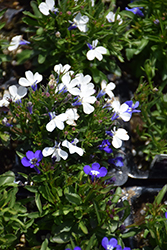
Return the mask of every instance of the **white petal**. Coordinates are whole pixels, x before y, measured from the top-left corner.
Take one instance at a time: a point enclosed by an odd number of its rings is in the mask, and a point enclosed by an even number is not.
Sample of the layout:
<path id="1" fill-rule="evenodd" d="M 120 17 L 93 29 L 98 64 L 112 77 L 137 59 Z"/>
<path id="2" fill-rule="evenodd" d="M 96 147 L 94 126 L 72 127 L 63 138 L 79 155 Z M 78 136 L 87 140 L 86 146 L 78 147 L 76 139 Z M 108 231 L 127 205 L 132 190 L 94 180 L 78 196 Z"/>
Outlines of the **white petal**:
<path id="1" fill-rule="evenodd" d="M 73 95 L 76 96 L 80 94 L 80 90 L 77 88 L 72 88 L 70 89 L 67 90 Z"/>
<path id="2" fill-rule="evenodd" d="M 114 148 L 120 148 L 122 145 L 122 140 L 117 137 L 118 136 L 113 136 L 112 144 Z"/>
<path id="3" fill-rule="evenodd" d="M 47 7 L 46 3 L 42 2 L 39 6 L 39 9 L 42 14 L 46 15 L 46 16 L 50 14 L 49 12 L 48 5 Z"/>
<path id="4" fill-rule="evenodd" d="M 18 82 L 21 86 L 27 87 L 30 86 L 30 82 L 26 79 L 27 78 L 21 77 Z"/>
<path id="5" fill-rule="evenodd" d="M 68 155 L 69 154 L 65 151 L 59 148 L 58 151 L 58 155 L 65 160 L 67 159 Z"/>
<path id="6" fill-rule="evenodd" d="M 71 78 L 69 74 L 68 73 L 64 75 L 63 74 L 62 81 L 65 85 L 69 84 L 69 83 L 71 80 Z"/>
<path id="7" fill-rule="evenodd" d="M 95 56 L 100 62 L 103 58 L 102 54 L 95 50 L 94 49 L 95 55 Z"/>
<path id="8" fill-rule="evenodd" d="M 89 114 L 93 112 L 94 111 L 94 107 L 92 106 L 88 103 L 83 103 L 83 109 L 84 113 Z"/>
<path id="9" fill-rule="evenodd" d="M 80 24 L 77 24 L 78 29 L 82 32 L 86 32 L 88 29 L 86 24 L 78 23 Z"/>
<path id="10" fill-rule="evenodd" d="M 46 0 L 46 5 L 50 8 L 48 9 L 52 10 L 55 4 L 55 1 L 53 0 Z"/>
<path id="11" fill-rule="evenodd" d="M 101 54 L 107 54 L 107 49 L 101 46 L 99 46 L 94 49 L 99 52 Z"/>
<path id="12" fill-rule="evenodd" d="M 123 121 L 128 122 L 131 118 L 131 113 L 125 112 L 121 114 L 120 113 L 120 117 L 121 117 Z"/>
<path id="13" fill-rule="evenodd" d="M 52 154 L 53 154 L 53 153 L 55 149 L 54 147 L 45 147 L 42 152 L 43 156 L 46 157 Z"/>
<path id="14" fill-rule="evenodd" d="M 129 135 L 128 135 L 126 130 L 122 128 L 120 128 L 115 132 L 115 136 L 116 136 L 122 140 L 129 140 Z"/>
<path id="15" fill-rule="evenodd" d="M 17 90 L 17 94 L 21 97 L 19 98 L 23 98 L 27 93 L 27 88 L 20 86 L 19 86 Z"/>
<path id="16" fill-rule="evenodd" d="M 17 87 L 14 85 L 13 85 L 9 87 L 9 91 L 13 98 L 14 97 L 17 95 Z"/>
<path id="17" fill-rule="evenodd" d="M 64 128 L 64 124 L 61 120 L 57 119 L 55 121 L 57 128 L 60 128 L 58 129 L 63 130 Z"/>
<path id="18" fill-rule="evenodd" d="M 97 38 L 96 40 L 92 41 L 92 45 L 94 49 L 96 46 L 97 46 L 98 42 Z"/>
<path id="19" fill-rule="evenodd" d="M 46 127 L 47 131 L 51 132 L 56 128 L 56 124 L 55 119 L 53 119 L 48 123 L 47 123 Z"/>
<path id="20" fill-rule="evenodd" d="M 80 21 L 81 17 L 81 13 L 79 12 L 75 17 L 74 19 L 73 19 L 75 23 L 78 23 Z"/>
<path id="21" fill-rule="evenodd" d="M 69 64 L 65 64 L 67 65 L 64 65 L 62 74 L 63 73 L 64 73 L 68 72 L 71 67 Z"/>
<path id="22" fill-rule="evenodd" d="M 87 59 L 91 61 L 95 58 L 95 54 L 94 50 L 89 50 L 86 55 Z"/>
<path id="23" fill-rule="evenodd" d="M 25 75 L 27 79 L 30 83 L 31 84 L 30 87 L 34 82 L 34 77 L 33 73 L 29 70 L 25 72 Z"/>
<path id="24" fill-rule="evenodd" d="M 37 83 L 41 82 L 43 78 L 43 76 L 37 72 L 34 74 L 34 84 L 36 82 Z"/>
<path id="25" fill-rule="evenodd" d="M 54 71 L 59 75 L 61 71 L 62 65 L 63 64 L 59 64 L 54 66 Z"/>
<path id="26" fill-rule="evenodd" d="M 116 85 L 112 82 L 111 82 L 107 85 L 107 89 L 111 90 L 115 89 Z"/>

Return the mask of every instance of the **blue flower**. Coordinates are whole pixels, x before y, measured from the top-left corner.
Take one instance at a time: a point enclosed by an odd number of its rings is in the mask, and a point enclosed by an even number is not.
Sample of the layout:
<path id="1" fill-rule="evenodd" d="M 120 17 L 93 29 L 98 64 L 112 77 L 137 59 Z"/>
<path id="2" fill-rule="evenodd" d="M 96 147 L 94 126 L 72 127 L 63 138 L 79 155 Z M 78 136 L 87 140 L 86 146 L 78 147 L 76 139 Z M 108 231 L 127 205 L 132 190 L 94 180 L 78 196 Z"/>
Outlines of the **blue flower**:
<path id="1" fill-rule="evenodd" d="M 111 164 L 113 164 L 117 167 L 121 167 L 124 166 L 123 159 L 122 157 L 115 157 L 117 158 L 110 159 L 107 161 Z"/>
<path id="2" fill-rule="evenodd" d="M 167 220 L 167 212 L 165 212 L 165 217 Z"/>
<path id="3" fill-rule="evenodd" d="M 115 238 L 111 238 L 109 241 L 107 237 L 105 237 L 103 238 L 101 243 L 103 247 L 107 250 L 114 250 L 112 249 L 118 250 L 122 250 L 122 247 L 121 246 L 117 244 L 117 240 Z"/>
<path id="4" fill-rule="evenodd" d="M 81 249 L 81 248 L 77 246 L 72 250 L 82 250 Z M 70 250 L 72 249 L 66 248 L 68 249 L 64 249 L 66 250 Z"/>
<path id="5" fill-rule="evenodd" d="M 126 112 L 130 114 L 131 114 L 132 117 L 132 113 L 138 113 L 142 111 L 135 109 L 139 106 L 139 102 L 137 100 L 135 104 L 134 105 L 132 100 L 129 101 L 126 101 L 125 104 L 127 104 L 129 107 L 127 111 Z"/>
<path id="6" fill-rule="evenodd" d="M 107 172 L 107 169 L 105 167 L 101 167 L 100 169 L 100 164 L 98 163 L 93 163 L 92 165 L 92 169 L 89 165 L 85 165 L 83 170 L 84 170 L 85 173 L 91 175 L 93 177 L 97 177 L 97 178 L 106 176 Z"/>
<path id="7" fill-rule="evenodd" d="M 40 170 L 35 166 L 39 166 L 39 162 L 42 160 L 43 156 L 41 150 L 37 150 L 34 154 L 33 151 L 27 151 L 26 156 L 27 157 L 23 157 L 21 160 L 22 165 L 26 167 L 34 168 L 34 170 L 38 173 L 40 173 Z"/>
<path id="8" fill-rule="evenodd" d="M 112 150 L 109 146 L 112 144 L 107 140 L 103 140 L 101 145 L 99 145 L 99 149 L 102 150 L 103 150 L 107 153 L 112 153 Z"/>
<path id="9" fill-rule="evenodd" d="M 138 8 L 140 7 L 135 7 L 130 9 L 127 7 L 125 7 L 125 10 L 133 12 L 135 15 L 139 15 L 139 16 L 143 17 L 144 15 L 140 9 L 142 7 Z"/>

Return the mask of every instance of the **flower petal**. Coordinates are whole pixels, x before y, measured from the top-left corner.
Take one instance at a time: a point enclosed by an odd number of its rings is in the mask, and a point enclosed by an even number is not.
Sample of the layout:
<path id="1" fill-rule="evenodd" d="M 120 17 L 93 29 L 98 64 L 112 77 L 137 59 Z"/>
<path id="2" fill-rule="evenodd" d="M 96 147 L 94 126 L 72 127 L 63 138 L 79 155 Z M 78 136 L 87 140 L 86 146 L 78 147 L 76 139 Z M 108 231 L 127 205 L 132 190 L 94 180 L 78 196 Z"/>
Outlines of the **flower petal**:
<path id="1" fill-rule="evenodd" d="M 29 167 L 31 164 L 29 160 L 28 161 L 27 157 L 23 157 L 21 160 L 22 165 L 26 167 Z"/>
<path id="2" fill-rule="evenodd" d="M 83 169 L 83 170 L 85 173 L 86 174 L 90 174 L 91 170 L 91 167 L 89 165 L 85 165 Z"/>
<path id="3" fill-rule="evenodd" d="M 89 50 L 86 55 L 87 59 L 91 61 L 95 58 L 95 51 L 93 50 Z"/>
<path id="4" fill-rule="evenodd" d="M 55 149 L 54 147 L 45 147 L 42 152 L 43 156 L 46 157 L 52 154 L 53 154 L 53 153 Z"/>

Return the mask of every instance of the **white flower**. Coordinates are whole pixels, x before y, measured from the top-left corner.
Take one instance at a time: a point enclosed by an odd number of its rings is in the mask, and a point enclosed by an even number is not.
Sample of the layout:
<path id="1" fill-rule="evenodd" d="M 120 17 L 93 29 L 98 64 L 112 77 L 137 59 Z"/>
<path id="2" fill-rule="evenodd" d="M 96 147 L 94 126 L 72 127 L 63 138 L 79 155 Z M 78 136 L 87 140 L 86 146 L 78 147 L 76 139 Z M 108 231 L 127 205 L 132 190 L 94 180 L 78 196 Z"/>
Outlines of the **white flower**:
<path id="1" fill-rule="evenodd" d="M 112 23 L 110 22 L 115 22 L 115 16 L 116 16 L 113 12 L 109 12 L 106 17 L 108 21 L 108 22 Z M 119 21 L 119 25 L 122 24 L 123 20 L 122 20 L 120 15 L 118 13 L 117 17 L 116 21 L 117 19 Z"/>
<path id="2" fill-rule="evenodd" d="M 129 135 L 128 135 L 126 130 L 122 128 L 118 128 L 118 129 L 117 131 L 115 126 L 113 129 L 113 131 L 111 131 L 113 134 L 112 144 L 114 148 L 120 148 L 122 145 L 122 140 L 126 140 L 125 141 L 129 140 Z"/>
<path id="3" fill-rule="evenodd" d="M 43 78 L 43 76 L 37 72 L 33 75 L 33 73 L 29 70 L 30 71 L 26 71 L 25 74 L 26 78 L 22 77 L 20 78 L 18 83 L 22 86 L 26 87 L 30 86 L 34 86 L 38 84 L 37 83 L 41 82 Z"/>
<path id="4" fill-rule="evenodd" d="M 114 100 L 111 105 L 113 109 L 114 112 L 126 122 L 130 120 L 131 116 L 131 114 L 132 113 L 128 112 L 129 106 L 125 103 L 122 104 L 122 106 L 118 100 Z"/>
<path id="5" fill-rule="evenodd" d="M 80 31 L 85 32 L 88 30 L 87 25 L 87 24 L 89 20 L 89 19 L 86 15 L 82 16 L 80 12 L 75 16 L 74 20 L 73 18 L 74 24 L 71 25 L 75 27 L 76 26 Z"/>
<path id="6" fill-rule="evenodd" d="M 14 36 L 12 39 L 8 48 L 9 51 L 12 51 L 17 49 L 19 45 L 25 45 L 31 43 L 27 41 L 22 39 L 22 35 L 16 35 L 18 36 Z"/>
<path id="7" fill-rule="evenodd" d="M 78 73 L 75 77 L 78 81 L 78 86 L 80 87 L 82 85 L 86 85 L 90 84 L 90 82 L 92 78 L 90 75 L 88 75 L 84 76 L 83 73 Z M 88 85 L 93 87 L 91 88 L 94 88 L 94 84 L 92 82 L 91 85 Z"/>
<path id="8" fill-rule="evenodd" d="M 112 91 L 115 87 L 115 84 L 112 82 L 111 81 L 108 85 L 107 82 L 104 80 L 102 80 L 101 85 L 101 90 L 98 95 L 97 98 L 99 98 L 104 95 L 107 94 L 109 94 L 107 95 L 111 98 L 115 96 L 114 95 Z"/>
<path id="9" fill-rule="evenodd" d="M 91 83 L 86 85 L 81 85 L 81 87 L 79 95 L 78 101 L 75 102 L 74 105 L 83 105 L 83 109 L 84 113 L 89 114 L 93 112 L 94 111 L 94 107 L 91 105 L 89 104 L 94 104 L 95 100 L 96 102 L 96 97 L 91 95 L 95 93 L 95 90 L 91 87 L 93 86 L 88 86 L 92 84 Z"/>
<path id="10" fill-rule="evenodd" d="M 59 162 L 61 159 L 62 157 L 65 161 L 67 159 L 68 155 L 69 154 L 60 148 L 60 143 L 58 144 L 55 140 L 55 146 L 53 147 L 45 147 L 42 152 L 43 156 L 46 157 L 50 155 L 53 155 L 50 157 L 54 158 L 52 157 L 56 157 L 56 160 L 54 161 Z"/>
<path id="11" fill-rule="evenodd" d="M 39 9 L 42 14 L 46 15 L 46 16 L 50 14 L 50 10 L 52 12 L 56 12 L 59 10 L 53 6 L 55 6 L 55 1 L 53 0 L 46 0 L 45 3 L 43 2 L 39 5 Z"/>
<path id="12" fill-rule="evenodd" d="M 9 91 L 5 90 L 3 96 L 3 97 L 0 101 L 0 107 L 8 107 L 9 103 L 10 103 L 9 100 L 11 97 L 9 93 Z"/>
<path id="13" fill-rule="evenodd" d="M 75 71 L 71 71 L 68 70 L 72 67 L 68 64 L 66 64 L 63 66 L 62 64 L 58 64 L 54 66 L 54 70 L 58 75 L 63 74 L 65 74 L 69 71 L 69 73 L 72 75 L 74 72 Z"/>
<path id="14" fill-rule="evenodd" d="M 79 141 L 76 137 L 71 143 L 67 140 L 65 140 L 62 142 L 62 146 L 67 147 L 69 150 L 70 154 L 72 154 L 76 153 L 80 155 L 81 156 L 82 156 L 84 152 L 82 148 L 76 146 L 76 145 Z"/>
<path id="15" fill-rule="evenodd" d="M 88 60 L 90 60 L 90 61 L 94 59 L 95 58 L 97 58 L 100 62 L 103 58 L 102 54 L 103 56 L 103 54 L 107 54 L 107 49 L 102 46 L 100 46 L 96 47 L 98 43 L 98 40 L 97 39 L 93 41 L 92 44 L 92 45 L 88 43 L 89 44 L 87 44 L 90 49 L 87 53 L 86 55 Z"/>
<path id="16" fill-rule="evenodd" d="M 79 116 L 77 113 L 77 109 L 75 108 L 70 108 L 72 109 L 67 109 L 65 113 L 67 116 L 67 118 L 66 123 L 73 126 L 76 126 L 76 124 L 74 120 L 76 120 L 80 117 Z"/>
<path id="17" fill-rule="evenodd" d="M 16 85 L 13 85 L 9 87 L 9 92 L 11 96 L 11 98 L 13 102 L 17 102 L 21 100 L 27 93 L 27 89 L 25 87 L 19 86 L 17 89 Z"/>
<path id="18" fill-rule="evenodd" d="M 60 129 L 61 130 L 65 129 L 64 128 L 64 121 L 68 120 L 67 119 L 67 114 L 63 113 L 59 115 L 57 115 L 55 116 L 53 112 L 50 112 L 50 114 L 52 118 L 50 122 L 48 123 L 47 123 L 46 127 L 47 131 L 52 132 L 56 127 Z"/>
<path id="19" fill-rule="evenodd" d="M 65 73 L 67 74 L 63 75 L 62 80 L 62 84 L 61 82 L 58 86 L 58 90 L 61 91 L 67 91 L 73 95 L 78 95 L 80 91 L 77 87 L 74 87 L 78 84 L 78 80 L 76 79 L 71 80 L 71 77 L 69 73 Z M 57 93 L 57 90 L 56 91 Z"/>

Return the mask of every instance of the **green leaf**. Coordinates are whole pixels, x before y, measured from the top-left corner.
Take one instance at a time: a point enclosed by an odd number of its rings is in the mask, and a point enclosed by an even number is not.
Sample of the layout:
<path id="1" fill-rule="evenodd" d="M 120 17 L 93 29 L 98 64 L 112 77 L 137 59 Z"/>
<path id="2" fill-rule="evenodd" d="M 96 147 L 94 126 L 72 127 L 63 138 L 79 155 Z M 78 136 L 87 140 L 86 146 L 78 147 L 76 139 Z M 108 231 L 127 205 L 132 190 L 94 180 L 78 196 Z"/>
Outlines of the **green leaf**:
<path id="1" fill-rule="evenodd" d="M 51 242 L 54 243 L 59 243 L 60 244 L 65 243 L 70 241 L 70 239 L 71 235 L 68 233 L 64 232 L 58 235 L 57 234 L 51 238 L 50 239 Z"/>
<path id="2" fill-rule="evenodd" d="M 12 171 L 8 171 L 8 172 L 3 173 L 5 174 L 0 175 L 0 186 L 6 185 L 7 186 L 12 185 L 10 184 L 14 185 L 15 177 L 14 173 Z"/>
<path id="3" fill-rule="evenodd" d="M 21 160 L 24 156 L 25 158 L 25 154 L 22 153 L 18 151 L 16 151 L 16 153 L 20 158 Z"/>
<path id="4" fill-rule="evenodd" d="M 67 200 L 71 203 L 76 205 L 80 205 L 82 203 L 82 199 L 81 198 L 78 194 L 74 193 L 65 193 L 65 196 Z"/>
<path id="5" fill-rule="evenodd" d="M 4 237 L 4 239 L 6 239 L 8 244 L 11 243 L 17 239 L 17 237 L 15 235 L 11 234 L 6 234 Z"/>
<path id="6" fill-rule="evenodd" d="M 46 59 L 46 55 L 39 54 L 38 57 L 38 62 L 39 64 L 43 64 L 44 63 Z"/>
<path id="7" fill-rule="evenodd" d="M 42 206 L 40 198 L 40 193 L 35 193 L 35 201 L 37 206 L 40 213 L 42 213 Z"/>
<path id="8" fill-rule="evenodd" d="M 100 225 L 101 220 L 98 209 L 97 205 L 95 201 L 93 201 L 93 203 L 97 217 L 98 222 Z"/>
<path id="9" fill-rule="evenodd" d="M 47 250 L 48 244 L 48 239 L 46 238 L 44 242 L 42 244 L 40 250 Z"/>
<path id="10" fill-rule="evenodd" d="M 80 227 L 84 234 L 88 234 L 88 230 L 83 221 L 80 221 L 79 223 L 79 227 Z"/>
<path id="11" fill-rule="evenodd" d="M 111 201 L 113 203 L 117 203 L 120 198 L 122 193 L 122 189 L 119 187 L 118 186 L 115 192 Z"/>
<path id="12" fill-rule="evenodd" d="M 167 183 L 161 190 L 156 197 L 154 201 L 154 205 L 155 204 L 159 205 L 161 203 L 164 196 L 167 191 Z"/>
<path id="13" fill-rule="evenodd" d="M 96 238 L 95 234 L 93 234 L 90 239 L 87 247 L 86 246 L 86 250 L 90 250 L 92 247 L 93 243 Z"/>

